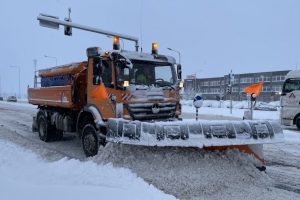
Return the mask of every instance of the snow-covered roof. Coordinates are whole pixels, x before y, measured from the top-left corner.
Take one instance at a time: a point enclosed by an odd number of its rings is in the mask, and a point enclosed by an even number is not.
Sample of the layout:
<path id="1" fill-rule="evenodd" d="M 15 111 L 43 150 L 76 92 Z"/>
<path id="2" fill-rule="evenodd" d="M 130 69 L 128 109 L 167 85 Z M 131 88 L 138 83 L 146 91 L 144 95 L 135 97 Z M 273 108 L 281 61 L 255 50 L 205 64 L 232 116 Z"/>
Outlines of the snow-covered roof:
<path id="1" fill-rule="evenodd" d="M 286 79 L 293 78 L 299 78 L 300 80 L 300 70 L 293 70 L 295 71 L 291 71 L 286 75 Z"/>
<path id="2" fill-rule="evenodd" d="M 159 54 L 157 55 L 148 53 L 132 51 L 121 51 L 120 54 L 131 60 L 141 60 L 145 61 L 160 62 L 166 62 L 170 63 L 175 64 L 176 62 L 175 58 L 170 56 L 160 55 Z"/>

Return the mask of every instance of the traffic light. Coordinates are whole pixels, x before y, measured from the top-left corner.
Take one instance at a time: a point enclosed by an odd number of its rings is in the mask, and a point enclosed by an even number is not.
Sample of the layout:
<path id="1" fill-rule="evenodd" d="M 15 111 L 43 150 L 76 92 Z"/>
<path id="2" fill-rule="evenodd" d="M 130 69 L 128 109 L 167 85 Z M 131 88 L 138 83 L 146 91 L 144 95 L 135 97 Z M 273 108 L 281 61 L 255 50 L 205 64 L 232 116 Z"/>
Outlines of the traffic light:
<path id="1" fill-rule="evenodd" d="M 229 84 L 226 88 L 226 93 L 231 94 L 231 86 Z"/>
<path id="2" fill-rule="evenodd" d="M 72 36 L 72 27 L 65 25 L 64 28 L 64 34 L 68 36 Z M 71 13 L 71 8 L 68 9 L 69 14 L 68 19 L 66 16 L 65 21 L 68 22 L 72 22 L 70 15 Z"/>
<path id="3" fill-rule="evenodd" d="M 65 25 L 64 28 L 64 34 L 68 36 L 72 36 L 72 27 L 68 26 Z M 69 18 L 65 18 L 65 21 L 70 22 L 71 22 L 71 19 Z"/>

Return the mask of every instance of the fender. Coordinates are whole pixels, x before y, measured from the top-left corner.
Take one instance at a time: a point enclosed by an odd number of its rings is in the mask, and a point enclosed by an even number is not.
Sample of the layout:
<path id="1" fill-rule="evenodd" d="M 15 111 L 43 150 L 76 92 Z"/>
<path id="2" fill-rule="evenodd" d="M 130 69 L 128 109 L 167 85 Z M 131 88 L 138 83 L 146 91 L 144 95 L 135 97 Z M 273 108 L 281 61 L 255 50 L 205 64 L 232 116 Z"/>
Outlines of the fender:
<path id="1" fill-rule="evenodd" d="M 86 112 L 91 114 L 93 117 L 95 123 L 97 127 L 98 128 L 102 126 L 105 126 L 106 124 L 103 120 L 100 113 L 97 108 L 93 105 L 88 105 L 90 106 L 84 106 L 79 113 L 77 118 L 76 127 L 76 131 L 78 131 L 78 123 L 80 119 L 82 114 L 86 113 Z"/>

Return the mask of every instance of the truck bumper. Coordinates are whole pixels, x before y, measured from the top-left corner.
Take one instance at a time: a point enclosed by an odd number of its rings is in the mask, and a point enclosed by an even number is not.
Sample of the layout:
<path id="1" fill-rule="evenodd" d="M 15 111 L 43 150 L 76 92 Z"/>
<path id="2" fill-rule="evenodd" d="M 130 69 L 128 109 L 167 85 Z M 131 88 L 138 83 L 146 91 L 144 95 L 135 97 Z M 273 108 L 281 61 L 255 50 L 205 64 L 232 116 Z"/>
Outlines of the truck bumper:
<path id="1" fill-rule="evenodd" d="M 291 119 L 282 119 L 281 122 L 282 125 L 287 126 L 292 126 L 293 124 L 293 120 Z"/>

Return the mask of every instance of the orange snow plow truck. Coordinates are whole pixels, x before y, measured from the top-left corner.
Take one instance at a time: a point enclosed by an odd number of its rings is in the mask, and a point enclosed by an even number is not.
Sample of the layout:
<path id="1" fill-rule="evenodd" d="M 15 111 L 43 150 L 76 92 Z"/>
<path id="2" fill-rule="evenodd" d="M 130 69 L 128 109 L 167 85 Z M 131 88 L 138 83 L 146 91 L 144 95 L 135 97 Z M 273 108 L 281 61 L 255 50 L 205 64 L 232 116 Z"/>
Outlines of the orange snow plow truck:
<path id="1" fill-rule="evenodd" d="M 97 154 L 100 145 L 104 145 L 108 142 L 114 142 L 132 145 L 196 147 L 212 150 L 238 149 L 243 152 L 253 155 L 259 162 L 260 168 L 265 166 L 262 154 L 262 144 L 279 142 L 283 140 L 282 130 L 277 122 L 269 121 L 212 121 L 196 120 L 186 121 L 180 119 L 181 111 L 180 97 L 179 92 L 182 86 L 181 77 L 181 65 L 177 64 L 173 57 L 158 54 L 156 43 L 152 44 L 152 53 L 143 53 L 138 51 L 127 51 L 119 49 L 119 37 L 126 37 L 119 34 L 114 34 L 114 48 L 110 51 L 103 51 L 97 47 L 87 48 L 87 61 L 40 70 L 39 69 L 40 87 L 28 88 L 28 102 L 38 106 L 38 111 L 33 120 L 33 131 L 37 131 L 41 140 L 46 142 L 55 139 L 61 139 L 64 132 L 75 132 L 81 140 L 83 150 L 86 156 L 93 156 Z M 56 19 L 40 18 L 39 20 L 51 20 L 66 25 L 73 26 L 70 22 L 65 23 Z M 74 27 L 79 25 L 75 23 Z"/>

